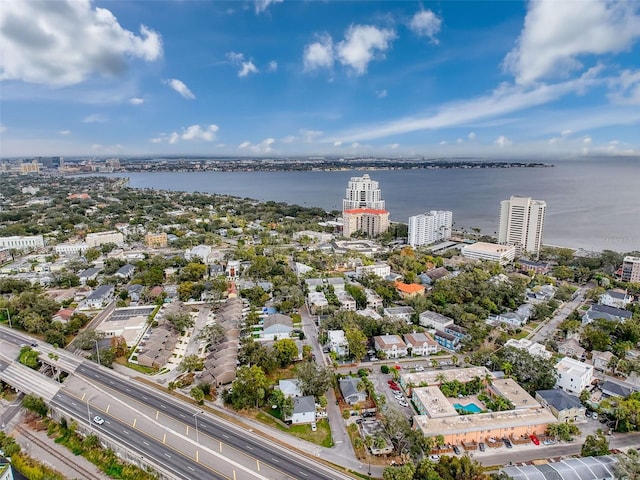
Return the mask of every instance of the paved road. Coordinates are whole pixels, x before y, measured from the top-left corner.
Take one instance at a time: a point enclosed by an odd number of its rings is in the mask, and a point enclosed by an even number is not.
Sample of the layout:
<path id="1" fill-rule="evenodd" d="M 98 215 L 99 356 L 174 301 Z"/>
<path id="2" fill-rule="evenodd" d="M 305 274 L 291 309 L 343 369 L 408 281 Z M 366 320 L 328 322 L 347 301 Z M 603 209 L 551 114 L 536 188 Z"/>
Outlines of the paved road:
<path id="1" fill-rule="evenodd" d="M 563 321 L 576 309 L 581 305 L 584 300 L 584 295 L 586 291 L 586 287 L 580 287 L 575 293 L 573 299 L 562 306 L 550 321 L 543 325 L 537 330 L 530 334 L 528 338 L 533 342 L 544 342 L 557 328 L 559 324 Z"/>
<path id="2" fill-rule="evenodd" d="M 262 464 L 284 472 L 292 478 L 327 479 L 350 478 L 340 473 L 272 443 L 266 441 L 217 417 L 203 413 L 198 415 L 198 426 L 200 435 L 205 434 L 217 441 L 230 446 L 239 451 L 243 451 Z M 186 405 L 172 397 L 138 385 L 90 362 L 86 362 L 76 370 L 76 374 L 87 378 L 102 385 L 107 388 L 113 390 L 122 398 L 128 397 L 135 401 L 143 401 L 147 405 L 189 427 L 196 429 L 194 414 L 200 410 Z"/>

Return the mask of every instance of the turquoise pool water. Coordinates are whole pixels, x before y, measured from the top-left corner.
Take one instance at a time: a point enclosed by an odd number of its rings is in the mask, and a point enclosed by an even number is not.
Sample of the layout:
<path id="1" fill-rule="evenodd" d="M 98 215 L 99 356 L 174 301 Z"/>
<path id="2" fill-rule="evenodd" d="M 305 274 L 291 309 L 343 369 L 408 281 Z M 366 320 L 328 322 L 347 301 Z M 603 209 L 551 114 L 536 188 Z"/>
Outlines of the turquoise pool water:
<path id="1" fill-rule="evenodd" d="M 464 411 L 468 413 L 478 413 L 482 412 L 482 409 L 475 404 L 474 403 L 470 403 L 466 405 L 462 405 L 458 403 L 454 403 L 453 405 L 455 409 L 459 409 Z"/>

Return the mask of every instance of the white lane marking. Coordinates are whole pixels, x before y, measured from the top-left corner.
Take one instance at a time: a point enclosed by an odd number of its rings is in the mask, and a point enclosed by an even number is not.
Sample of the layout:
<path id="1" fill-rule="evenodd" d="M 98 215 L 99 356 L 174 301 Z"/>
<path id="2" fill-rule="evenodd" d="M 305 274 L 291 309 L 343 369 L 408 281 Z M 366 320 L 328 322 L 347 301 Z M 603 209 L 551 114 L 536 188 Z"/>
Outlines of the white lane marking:
<path id="1" fill-rule="evenodd" d="M 228 438 L 229 438 L 229 436 L 225 434 L 222 434 L 223 437 Z"/>
<path id="2" fill-rule="evenodd" d="M 301 471 L 299 473 L 305 476 L 306 477 L 307 477 L 309 476 L 305 473 Z"/>
<path id="3" fill-rule="evenodd" d="M 125 430 L 123 430 L 123 433 L 127 435 L 129 435 L 129 432 Z"/>
<path id="4" fill-rule="evenodd" d="M 246 445 L 245 447 L 250 450 L 252 450 L 254 449 L 250 446 Z"/>
<path id="5" fill-rule="evenodd" d="M 144 441 L 143 442 L 144 444 L 148 446 L 150 446 L 148 442 Z"/>
<path id="6" fill-rule="evenodd" d="M 188 466 L 188 469 L 195 472 L 195 470 L 190 466 Z"/>
<path id="7" fill-rule="evenodd" d="M 179 415 L 183 418 L 186 418 L 185 415 L 180 413 Z"/>
<path id="8" fill-rule="evenodd" d="M 275 463 L 279 463 L 279 460 L 275 458 L 272 457 L 272 461 L 277 462 Z"/>
<path id="9" fill-rule="evenodd" d="M 167 453 L 164 453 L 165 456 L 169 458 L 171 458 L 171 455 Z"/>

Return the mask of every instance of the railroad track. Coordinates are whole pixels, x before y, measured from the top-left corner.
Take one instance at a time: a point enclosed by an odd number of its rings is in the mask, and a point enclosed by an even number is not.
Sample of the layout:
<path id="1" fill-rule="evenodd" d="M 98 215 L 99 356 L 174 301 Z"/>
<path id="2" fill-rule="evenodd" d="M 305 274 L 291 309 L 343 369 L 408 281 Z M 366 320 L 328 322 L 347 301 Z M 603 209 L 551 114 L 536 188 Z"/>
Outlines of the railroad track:
<path id="1" fill-rule="evenodd" d="M 31 443 L 36 445 L 45 451 L 52 457 L 54 457 L 79 474 L 78 478 L 89 480 L 103 480 L 104 478 L 91 472 L 71 461 L 64 455 L 60 453 L 45 442 L 33 434 L 28 430 L 21 426 L 17 426 L 16 430 Z"/>

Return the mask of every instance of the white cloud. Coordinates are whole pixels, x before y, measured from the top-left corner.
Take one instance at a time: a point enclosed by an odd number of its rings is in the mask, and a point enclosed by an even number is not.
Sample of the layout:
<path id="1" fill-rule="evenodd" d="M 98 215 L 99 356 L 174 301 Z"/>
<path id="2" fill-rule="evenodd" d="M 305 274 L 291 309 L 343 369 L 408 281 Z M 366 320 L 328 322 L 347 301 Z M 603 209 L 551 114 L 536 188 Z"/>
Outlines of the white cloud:
<path id="1" fill-rule="evenodd" d="M 475 132 L 471 132 L 468 134 L 468 138 L 470 141 L 474 141 L 476 138 L 476 134 Z"/>
<path id="2" fill-rule="evenodd" d="M 456 141 L 457 144 L 461 144 L 465 141 L 461 138 L 458 138 Z"/>
<path id="3" fill-rule="evenodd" d="M 518 85 L 503 84 L 487 95 L 471 99 L 444 104 L 433 113 L 407 117 L 372 125 L 367 125 L 343 132 L 327 139 L 328 143 L 337 140 L 346 141 L 375 139 L 422 130 L 432 130 L 454 126 L 467 125 L 474 122 L 499 116 L 548 103 L 568 94 L 604 83 L 605 79 L 597 78 L 594 73 L 600 71 L 596 69 L 587 72 L 580 78 L 549 85 L 541 84 L 529 87 Z"/>
<path id="4" fill-rule="evenodd" d="M 573 131 L 569 129 L 566 129 L 562 131 L 561 134 L 562 137 L 566 137 L 570 136 L 573 132 Z"/>
<path id="5" fill-rule="evenodd" d="M 305 46 L 303 57 L 304 71 L 310 71 L 325 68 L 329 69 L 333 66 L 334 60 L 334 48 L 332 38 L 328 35 L 322 35 L 318 41 Z"/>
<path id="6" fill-rule="evenodd" d="M 440 141 L 439 144 L 442 145 L 447 145 L 448 143 L 449 142 L 442 140 L 444 141 Z"/>
<path id="7" fill-rule="evenodd" d="M 256 0 L 255 3 L 255 14 L 259 14 L 265 11 L 269 8 L 269 6 L 273 4 L 281 3 L 284 1 L 282 0 Z"/>
<path id="8" fill-rule="evenodd" d="M 394 143 L 387 145 L 389 149 L 394 149 L 394 150 L 398 148 L 401 145 L 398 143 Z"/>
<path id="9" fill-rule="evenodd" d="M 384 29 L 380 29 L 374 26 L 366 25 L 351 25 L 348 29 L 345 35 L 345 39 L 338 44 L 336 49 L 338 58 L 342 64 L 351 68 L 355 71 L 356 75 L 362 75 L 367 72 L 368 65 L 371 61 L 377 58 L 384 58 L 384 54 L 390 47 L 393 40 L 396 36 L 394 30 Z"/>
<path id="10" fill-rule="evenodd" d="M 169 86 L 182 96 L 187 99 L 194 99 L 196 98 L 192 91 L 187 87 L 185 83 L 178 79 L 170 79 L 166 81 Z"/>
<path id="11" fill-rule="evenodd" d="M 70 130 L 62 130 L 58 132 L 60 135 L 64 135 L 64 136 L 72 134 Z"/>
<path id="12" fill-rule="evenodd" d="M 127 71 L 129 58 L 138 58 L 148 61 L 154 61 L 162 56 L 162 41 L 159 34 L 141 24 L 139 35 L 123 28 L 109 10 L 92 6 L 90 0 L 58 0 L 50 2 L 38 2 L 19 0 L 4 0 L 0 12 L 0 40 L 3 52 L 0 58 L 0 79 L 5 80 L 11 79 L 34 83 L 61 86 L 79 84 L 94 74 L 115 77 Z"/>
<path id="13" fill-rule="evenodd" d="M 296 139 L 296 137 L 292 135 L 290 135 L 281 139 L 281 142 L 286 144 L 290 144 L 294 142 Z"/>
<path id="14" fill-rule="evenodd" d="M 175 144 L 181 141 L 203 141 L 210 142 L 216 139 L 216 135 L 219 129 L 217 125 L 213 124 L 200 126 L 196 124 L 182 129 L 182 132 L 175 131 L 169 134 L 164 133 L 150 140 L 153 143 L 161 143 L 166 142 L 170 144 Z"/>
<path id="15" fill-rule="evenodd" d="M 621 105 L 640 105 L 640 70 L 633 71 L 629 70 L 624 70 L 619 77 L 610 81 L 609 85 L 612 91 L 609 95 L 610 100 Z"/>
<path id="16" fill-rule="evenodd" d="M 438 43 L 438 41 L 435 37 L 440 30 L 442 22 L 443 21 L 430 10 L 421 10 L 413 16 L 409 24 L 409 28 L 417 35 L 423 37 L 429 37 L 434 43 Z"/>
<path id="17" fill-rule="evenodd" d="M 506 70 L 514 74 L 518 83 L 528 84 L 553 75 L 564 75 L 583 67 L 578 58 L 585 55 L 597 55 L 620 52 L 629 48 L 640 35 L 640 16 L 637 2 L 620 2 L 605 0 L 592 0 L 583 2 L 547 0 L 532 0 L 529 4 L 524 26 L 516 46 L 504 59 L 503 66 Z"/>
<path id="18" fill-rule="evenodd" d="M 502 135 L 498 137 L 494 143 L 500 147 L 503 148 L 512 145 L 513 142 L 510 139 L 503 135 Z"/>
<path id="19" fill-rule="evenodd" d="M 258 73 L 259 71 L 252 61 L 253 60 L 246 60 L 243 53 L 237 53 L 232 51 L 225 54 L 233 66 L 239 67 L 238 74 L 239 77 L 245 77 L 252 73 Z"/>
<path id="20" fill-rule="evenodd" d="M 362 145 L 358 142 L 354 142 L 351 144 L 351 148 L 356 149 L 360 147 Z"/>
<path id="21" fill-rule="evenodd" d="M 268 63 L 267 71 L 272 72 L 276 72 L 278 68 L 278 63 L 275 61 L 273 60 Z"/>
<path id="22" fill-rule="evenodd" d="M 317 138 L 323 135 L 324 132 L 317 130 L 300 130 L 300 133 L 305 143 L 311 143 Z"/>
<path id="23" fill-rule="evenodd" d="M 583 137 L 583 143 L 586 145 L 590 145 L 592 142 L 592 138 L 588 135 L 587 135 Z"/>
<path id="24" fill-rule="evenodd" d="M 257 144 L 252 144 L 251 142 L 247 141 L 242 142 L 238 147 L 239 149 L 244 150 L 250 150 L 255 153 L 269 153 L 273 151 L 272 145 L 277 141 L 273 138 L 268 138 Z"/>
<path id="25" fill-rule="evenodd" d="M 334 147 L 338 147 L 342 146 L 342 141 L 335 141 L 333 144 Z"/>
<path id="26" fill-rule="evenodd" d="M 142 98 L 132 98 L 128 100 L 131 105 L 140 105 L 144 103 L 144 99 Z"/>
<path id="27" fill-rule="evenodd" d="M 0 125 L 0 133 L 4 133 L 8 130 L 7 127 L 1 124 Z"/>
<path id="28" fill-rule="evenodd" d="M 107 119 L 104 115 L 100 114 L 95 114 L 95 113 L 87 116 L 81 121 L 84 123 L 103 123 L 107 121 Z"/>
<path id="29" fill-rule="evenodd" d="M 388 93 L 386 89 L 382 89 L 384 90 L 377 91 L 376 94 L 377 98 L 381 99 L 387 97 Z"/>

